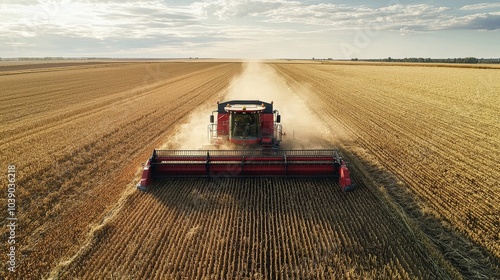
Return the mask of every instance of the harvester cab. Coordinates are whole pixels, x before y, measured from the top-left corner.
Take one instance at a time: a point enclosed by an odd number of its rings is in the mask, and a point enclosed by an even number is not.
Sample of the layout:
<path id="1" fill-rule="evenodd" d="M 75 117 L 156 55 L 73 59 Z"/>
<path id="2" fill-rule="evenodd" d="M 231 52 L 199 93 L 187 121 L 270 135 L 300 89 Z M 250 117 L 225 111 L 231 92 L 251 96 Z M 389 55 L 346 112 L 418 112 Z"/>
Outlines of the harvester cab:
<path id="1" fill-rule="evenodd" d="M 231 123 L 230 132 L 230 140 L 239 139 L 257 139 L 259 134 L 260 129 L 260 115 L 255 113 L 238 112 L 234 112 L 230 114 L 230 125 Z M 246 110 L 246 107 L 242 107 L 242 110 Z"/>
<path id="2" fill-rule="evenodd" d="M 283 135 L 279 112 L 273 109 L 273 103 L 268 103 L 256 100 L 237 100 L 218 103 L 218 110 L 213 112 L 210 118 L 211 123 L 208 127 L 208 135 L 210 144 L 216 146 L 227 144 L 233 144 L 238 147 L 254 149 L 274 150 L 278 150 Z M 217 122 L 214 121 L 214 113 L 217 113 Z"/>
<path id="3" fill-rule="evenodd" d="M 159 178 L 172 177 L 205 177 L 210 178 L 237 177 L 332 177 L 337 179 L 340 186 L 345 192 L 354 189 L 347 166 L 336 150 L 323 149 L 319 150 L 279 150 L 283 135 L 280 115 L 278 111 L 273 108 L 273 103 L 268 103 L 257 100 L 235 100 L 218 103 L 218 109 L 212 112 L 208 129 L 209 141 L 215 149 L 195 150 L 154 150 L 151 157 L 144 166 L 141 180 L 136 187 L 141 190 L 146 191 L 153 181 Z M 236 147 L 232 150 L 224 150 L 219 148 L 223 147 Z"/>

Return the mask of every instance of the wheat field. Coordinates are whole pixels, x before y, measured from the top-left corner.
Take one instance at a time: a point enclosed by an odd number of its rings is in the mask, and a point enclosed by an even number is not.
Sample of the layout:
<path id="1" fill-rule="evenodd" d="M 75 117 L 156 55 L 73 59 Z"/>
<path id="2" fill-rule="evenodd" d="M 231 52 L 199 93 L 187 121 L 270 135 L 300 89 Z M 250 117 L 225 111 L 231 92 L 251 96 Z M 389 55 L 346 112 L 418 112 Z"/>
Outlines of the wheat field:
<path id="1" fill-rule="evenodd" d="M 307 132 L 315 136 L 301 146 L 317 144 L 336 146 L 348 161 L 357 190 L 349 193 L 342 192 L 335 181 L 324 179 L 255 178 L 251 179 L 176 179 L 157 182 L 150 192 L 142 193 L 135 189 L 142 164 L 157 147 L 181 148 L 178 137 L 194 122 L 197 132 L 205 126 L 217 100 L 224 100 L 253 63 L 233 61 L 202 61 L 131 61 L 0 67 L 0 141 L 2 166 L 16 165 L 16 196 L 19 226 L 16 232 L 16 272 L 1 271 L 2 278 L 121 279 L 323 279 L 395 278 L 402 279 L 448 279 L 493 278 L 500 273 L 500 205 L 498 160 L 500 153 L 500 69 L 411 65 L 390 65 L 279 61 L 262 62 L 253 72 L 257 79 L 242 84 L 259 90 L 244 93 L 251 98 L 273 97 L 265 90 L 283 90 L 275 104 L 290 111 L 308 112 L 308 121 L 321 122 L 324 133 Z M 8 230 L 4 219 L 2 226 L 2 242 L 7 249 Z M 301 122 L 296 114 L 283 115 L 283 119 L 296 117 L 290 125 Z M 304 136 L 298 128 L 289 139 Z M 0 259 L 5 264 L 8 258 L 3 252 Z M 7 206 L 6 195 L 1 200 Z"/>

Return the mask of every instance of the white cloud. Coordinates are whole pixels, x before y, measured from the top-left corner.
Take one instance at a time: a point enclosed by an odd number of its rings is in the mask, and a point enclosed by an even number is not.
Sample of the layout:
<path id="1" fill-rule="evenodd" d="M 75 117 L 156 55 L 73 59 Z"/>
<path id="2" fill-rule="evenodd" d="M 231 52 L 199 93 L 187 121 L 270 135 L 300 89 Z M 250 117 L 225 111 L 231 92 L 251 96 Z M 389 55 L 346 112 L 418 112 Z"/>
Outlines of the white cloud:
<path id="1" fill-rule="evenodd" d="M 485 13 L 469 15 L 463 17 L 461 22 L 457 23 L 457 27 L 464 29 L 475 30 L 500 30 L 500 12 L 496 12 L 494 13 Z"/>
<path id="2" fill-rule="evenodd" d="M 259 1 L 251 0 L 212 0 L 210 1 L 196 2 L 191 5 L 197 8 L 201 15 L 209 18 L 214 17 L 220 20 L 226 20 L 230 18 L 240 18 L 248 16 L 258 16 L 269 11 L 277 9 L 281 7 L 291 5 L 299 2 L 272 0 L 263 0 Z"/>
<path id="3" fill-rule="evenodd" d="M 4 4 L 2 20 L 6 22 L 0 32 L 4 34 L 16 34 L 26 37 L 30 37 L 45 33 L 70 35 L 78 37 L 90 37 L 102 39 L 119 36 L 137 38 L 146 38 L 168 34 L 187 34 L 182 37 L 196 36 L 213 29 L 220 28 L 217 24 L 226 22 L 237 23 L 239 28 L 246 28 L 249 33 L 256 25 L 265 28 L 273 28 L 273 24 L 288 24 L 299 30 L 304 30 L 303 25 L 317 26 L 321 28 L 335 28 L 339 30 L 353 30 L 376 26 L 382 30 L 432 31 L 445 29 L 464 28 L 464 22 L 473 18 L 477 21 L 486 18 L 480 25 L 491 24 L 480 29 L 497 30 L 494 14 L 478 15 L 473 14 L 463 15 L 452 14 L 451 8 L 435 6 L 427 4 L 409 5 L 400 4 L 377 8 L 372 8 L 365 6 L 351 6 L 326 3 L 312 4 L 305 2 L 281 0 L 219 0 L 199 1 L 183 6 L 172 6 L 160 1 L 67 1 L 58 2 L 44 2 L 34 5 L 29 1 L 23 4 Z M 462 10 L 474 10 L 480 7 L 496 7 L 500 4 L 478 4 L 461 7 Z"/>
<path id="4" fill-rule="evenodd" d="M 496 9 L 500 9 L 500 3 L 482 3 L 478 4 L 466 5 L 460 8 L 460 10 L 469 11 L 473 10 L 477 10 Z"/>
<path id="5" fill-rule="evenodd" d="M 425 4 L 417 5 L 395 5 L 379 8 L 371 8 L 364 6 L 352 6 L 329 4 L 308 5 L 298 4 L 292 8 L 280 9 L 276 9 L 268 13 L 267 21 L 276 23 L 283 22 L 325 26 L 333 26 L 339 29 L 362 29 L 376 25 L 378 28 L 388 30 L 398 30 L 402 28 L 410 29 L 429 30 L 435 30 L 440 28 L 440 23 L 451 17 L 443 14 L 451 8 L 443 7 L 437 7 Z"/>
<path id="6" fill-rule="evenodd" d="M 133 53 L 149 50 L 185 53 L 194 48 L 203 48 L 210 51 L 223 53 L 236 45 L 243 46 L 239 53 L 259 47 L 265 48 L 267 42 L 273 42 L 277 50 L 284 45 L 277 42 L 300 41 L 305 46 L 327 46 L 331 42 L 321 36 L 341 33 L 352 34 L 362 31 L 377 33 L 381 31 L 407 35 L 450 30 L 500 30 L 500 15 L 491 9 L 499 8 L 500 4 L 477 4 L 464 6 L 459 9 L 428 4 L 402 4 L 374 7 L 361 5 L 333 4 L 329 2 L 280 0 L 194 0 L 187 4 L 173 4 L 169 1 L 152 0 L 131 1 L 63 0 L 59 1 L 3 1 L 0 5 L 2 16 L 0 20 L 0 56 L 4 56 L 14 49 L 17 55 L 23 55 L 24 51 L 65 49 L 58 47 L 64 45 L 68 51 L 72 51 L 69 41 L 91 52 L 92 48 L 128 50 Z"/>

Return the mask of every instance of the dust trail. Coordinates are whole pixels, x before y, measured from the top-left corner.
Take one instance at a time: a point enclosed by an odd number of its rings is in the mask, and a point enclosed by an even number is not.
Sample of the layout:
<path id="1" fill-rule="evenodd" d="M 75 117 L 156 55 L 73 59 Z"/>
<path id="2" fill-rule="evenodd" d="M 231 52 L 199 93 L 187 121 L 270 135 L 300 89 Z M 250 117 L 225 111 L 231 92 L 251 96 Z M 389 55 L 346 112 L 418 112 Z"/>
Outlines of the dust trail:
<path id="1" fill-rule="evenodd" d="M 307 93 L 302 88 L 300 96 L 287 85 L 284 79 L 277 74 L 270 66 L 256 62 L 246 63 L 244 71 L 241 76 L 234 79 L 228 90 L 228 94 L 225 96 L 227 100 L 236 99 L 258 99 L 267 102 L 274 101 L 274 108 L 280 112 L 283 130 L 286 134 L 281 145 L 282 149 L 307 149 L 332 148 L 331 140 L 332 132 L 329 128 L 307 104 Z"/>
<path id="2" fill-rule="evenodd" d="M 209 102 L 197 107 L 189 114 L 186 122 L 177 127 L 173 133 L 174 135 L 163 144 L 159 149 L 173 149 L 192 150 L 201 149 L 203 145 L 209 144 L 208 135 L 208 126 L 210 123 L 209 117 L 212 112 L 217 109 L 217 104 L 214 102 Z M 223 97 L 220 93 L 219 96 Z"/>
<path id="3" fill-rule="evenodd" d="M 245 62 L 242 74 L 234 78 L 226 90 L 218 94 L 218 100 L 222 101 L 233 100 L 260 100 L 266 102 L 274 101 L 274 108 L 280 112 L 283 130 L 286 134 L 283 138 L 282 149 L 308 149 L 331 148 L 334 136 L 333 132 L 307 104 L 307 92 L 301 89 L 300 95 L 292 90 L 286 83 L 270 66 L 257 62 Z M 214 103 L 205 103 L 192 111 L 188 116 L 188 120 L 174 131 L 174 135 L 163 144 L 159 149 L 199 149 L 208 144 L 208 132 L 209 116 L 218 106 Z"/>
<path id="4" fill-rule="evenodd" d="M 202 149 L 203 145 L 209 145 L 208 134 L 208 126 L 210 123 L 210 116 L 213 111 L 217 110 L 217 103 L 215 102 L 206 102 L 196 107 L 189 113 L 185 122 L 176 127 L 174 131 L 170 134 L 173 135 L 162 144 L 158 149 L 174 150 L 195 150 Z M 227 89 L 216 94 L 215 100 L 222 101 L 227 91 Z"/>

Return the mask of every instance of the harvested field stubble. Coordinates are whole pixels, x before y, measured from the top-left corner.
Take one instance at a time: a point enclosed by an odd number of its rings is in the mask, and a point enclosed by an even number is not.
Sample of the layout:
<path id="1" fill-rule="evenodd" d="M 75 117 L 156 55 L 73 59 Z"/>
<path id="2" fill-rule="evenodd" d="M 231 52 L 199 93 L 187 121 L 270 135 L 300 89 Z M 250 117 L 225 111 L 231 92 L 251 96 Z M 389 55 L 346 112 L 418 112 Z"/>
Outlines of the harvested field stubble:
<path id="1" fill-rule="evenodd" d="M 215 102 L 218 93 L 228 86 L 228 81 L 241 70 L 241 63 L 126 63 L 91 67 L 84 66 L 61 71 L 44 71 L 0 75 L 1 94 L 0 99 L 0 147 L 2 151 L 0 158 L 1 163 L 15 163 L 17 172 L 18 219 L 22 229 L 17 232 L 17 272 L 12 274 L 2 268 L 1 276 L 37 279 L 45 275 L 63 258 L 73 255 L 85 241 L 91 225 L 100 223 L 135 177 L 141 162 L 162 142 L 191 109 L 205 102 Z M 6 242 L 7 230 L 2 219 L 2 241 Z M 0 256 L 1 263 L 6 264 L 6 253 Z"/>
<path id="2" fill-rule="evenodd" d="M 249 278 L 263 279 L 380 278 L 389 279 L 399 278 L 408 279 L 449 278 L 447 272 L 428 257 L 428 253 L 397 216 L 380 203 L 367 188 L 361 185 L 356 193 L 343 193 L 333 180 L 279 179 L 176 179 L 158 183 L 149 194 L 136 193 L 115 219 L 107 225 L 107 230 L 95 238 L 95 244 L 78 259 L 59 272 L 62 279 L 103 277 L 163 279 L 163 278 L 214 279 L 238 279 Z"/>

